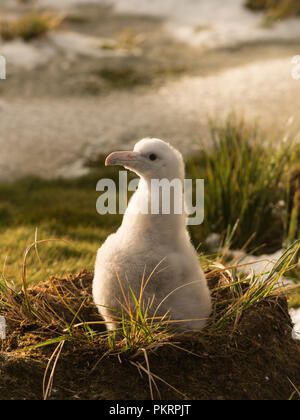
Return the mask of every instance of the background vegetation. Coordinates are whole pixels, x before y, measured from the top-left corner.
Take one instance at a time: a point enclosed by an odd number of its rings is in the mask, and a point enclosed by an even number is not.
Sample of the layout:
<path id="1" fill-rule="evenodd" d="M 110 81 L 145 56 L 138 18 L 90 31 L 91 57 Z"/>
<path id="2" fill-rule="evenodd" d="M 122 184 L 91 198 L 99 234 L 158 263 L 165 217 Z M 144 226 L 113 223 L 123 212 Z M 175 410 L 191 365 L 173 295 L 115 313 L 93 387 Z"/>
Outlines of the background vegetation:
<path id="1" fill-rule="evenodd" d="M 276 20 L 287 17 L 300 14 L 300 5 L 299 0 L 247 0 L 245 6 L 253 10 L 265 10 L 267 13 L 267 20 Z"/>

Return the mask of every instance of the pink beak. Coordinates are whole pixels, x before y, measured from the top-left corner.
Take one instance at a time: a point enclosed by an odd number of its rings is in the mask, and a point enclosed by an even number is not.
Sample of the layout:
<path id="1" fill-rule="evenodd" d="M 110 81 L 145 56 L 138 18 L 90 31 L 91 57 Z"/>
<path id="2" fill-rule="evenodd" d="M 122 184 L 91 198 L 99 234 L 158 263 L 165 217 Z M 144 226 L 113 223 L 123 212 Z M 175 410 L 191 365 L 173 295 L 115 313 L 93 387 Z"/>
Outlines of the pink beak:
<path id="1" fill-rule="evenodd" d="M 112 153 L 108 156 L 107 157 L 105 161 L 105 166 L 119 165 L 126 166 L 130 166 L 131 163 L 136 162 L 139 158 L 141 153 L 129 151 L 120 151 L 118 152 L 114 152 Z"/>

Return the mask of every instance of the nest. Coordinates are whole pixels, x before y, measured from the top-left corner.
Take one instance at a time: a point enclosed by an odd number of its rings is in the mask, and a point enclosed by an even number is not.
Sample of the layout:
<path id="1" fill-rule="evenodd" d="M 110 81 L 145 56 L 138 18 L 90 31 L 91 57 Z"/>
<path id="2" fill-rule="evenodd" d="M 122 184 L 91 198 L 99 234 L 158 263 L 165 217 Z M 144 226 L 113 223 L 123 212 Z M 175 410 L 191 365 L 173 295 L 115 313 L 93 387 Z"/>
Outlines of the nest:
<path id="1" fill-rule="evenodd" d="M 279 399 L 298 398 L 300 385 L 300 344 L 291 337 L 292 328 L 286 297 L 274 294 L 255 303 L 241 313 L 237 322 L 233 319 L 222 329 L 212 328 L 212 324 L 201 331 L 167 337 L 143 350 L 119 353 L 110 352 L 106 340 L 86 340 L 75 326 L 89 322 L 94 332 L 101 336 L 105 329 L 91 298 L 92 273 L 84 271 L 79 274 L 62 279 L 55 278 L 28 289 L 30 312 L 24 295 L 11 293 L 10 298 L 11 308 L 0 307 L 0 313 L 7 319 L 7 339 L 3 341 L 0 356 L 0 399 L 42 399 L 45 395 L 42 385 L 45 372 L 49 367 L 49 361 L 53 356 L 53 351 L 60 346 L 59 356 L 56 361 L 51 393 L 47 393 L 48 399 L 73 399 L 142 400 L 151 398 L 204 400 L 225 399 Z M 217 325 L 216 321 L 234 300 L 231 288 L 227 286 L 229 281 L 224 274 L 217 273 L 207 276 L 215 305 L 213 325 Z M 64 335 L 68 337 L 70 325 L 74 327 L 71 336 L 63 342 L 57 339 Z M 149 374 L 156 385 L 149 389 Z M 53 340 L 52 344 L 36 347 L 40 343 Z"/>

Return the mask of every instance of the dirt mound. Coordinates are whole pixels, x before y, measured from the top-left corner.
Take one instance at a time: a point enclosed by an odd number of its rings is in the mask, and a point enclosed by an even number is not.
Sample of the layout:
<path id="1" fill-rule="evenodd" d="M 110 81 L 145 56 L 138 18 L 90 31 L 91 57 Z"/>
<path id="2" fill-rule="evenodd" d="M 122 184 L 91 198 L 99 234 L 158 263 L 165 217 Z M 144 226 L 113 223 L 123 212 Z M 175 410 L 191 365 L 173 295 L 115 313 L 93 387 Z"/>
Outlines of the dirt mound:
<path id="1" fill-rule="evenodd" d="M 2 348 L 0 355 L 0 399 L 43 399 L 43 378 L 48 362 L 51 357 L 44 385 L 44 396 L 50 380 L 53 386 L 48 399 L 99 399 L 106 400 L 119 399 L 123 400 L 130 399 L 143 400 L 152 397 L 166 399 L 280 399 L 299 398 L 295 388 L 300 388 L 300 343 L 291 338 L 292 327 L 285 296 L 273 295 L 256 303 L 244 310 L 237 324 L 232 320 L 222 329 L 215 329 L 210 325 L 201 332 L 170 336 L 146 348 L 115 353 L 111 350 L 103 336 L 104 329 L 102 324 L 90 324 L 94 332 L 94 338 L 86 339 L 80 330 L 87 327 L 83 321 L 100 321 L 91 298 L 92 273 L 83 272 L 65 279 L 55 279 L 28 289 L 29 307 L 24 295 L 11 293 L 9 310 L 0 305 L 0 313 L 7 319 L 7 339 L 1 342 Z M 209 280 L 215 303 L 214 317 L 218 317 L 232 299 L 230 288 L 221 288 L 225 276 L 213 275 Z M 41 343 L 53 339 L 52 344 L 36 348 L 29 347 Z M 152 379 L 152 389 L 149 388 L 149 374 Z"/>

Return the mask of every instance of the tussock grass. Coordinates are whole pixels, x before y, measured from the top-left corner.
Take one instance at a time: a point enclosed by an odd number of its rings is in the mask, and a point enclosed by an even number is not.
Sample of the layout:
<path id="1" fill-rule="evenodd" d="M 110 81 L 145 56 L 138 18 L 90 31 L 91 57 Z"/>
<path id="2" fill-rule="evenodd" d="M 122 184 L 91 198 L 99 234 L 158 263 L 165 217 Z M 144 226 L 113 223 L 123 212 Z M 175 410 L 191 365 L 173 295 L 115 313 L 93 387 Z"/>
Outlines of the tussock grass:
<path id="1" fill-rule="evenodd" d="M 115 40 L 113 39 L 110 40 L 108 39 L 102 42 L 101 42 L 100 46 L 102 49 L 115 50 L 135 51 L 139 51 L 145 39 L 144 35 L 135 31 L 131 28 L 126 28 L 117 36 Z"/>
<path id="2" fill-rule="evenodd" d="M 246 0 L 246 7 L 253 10 L 265 10 L 267 13 L 266 23 L 270 23 L 277 20 L 289 17 L 289 16 L 300 15 L 300 5 L 298 0 Z"/>
<path id="3" fill-rule="evenodd" d="M 21 38 L 25 41 L 30 41 L 34 39 L 38 38 L 44 35 L 50 31 L 55 29 L 60 26 L 63 20 L 63 16 L 54 15 L 54 14 L 46 12 L 33 11 L 15 20 L 11 21 L 5 20 L 0 20 L 0 35 L 4 41 L 9 41 L 13 40 L 17 38 Z"/>
<path id="4" fill-rule="evenodd" d="M 199 241 L 210 232 L 226 233 L 228 227 L 232 227 L 239 221 L 233 240 L 233 246 L 241 248 L 247 243 L 247 249 L 258 247 L 263 251 L 262 247 L 266 244 L 265 250 L 273 250 L 280 249 L 284 241 L 291 242 L 299 237 L 299 204 L 295 190 L 291 199 L 291 177 L 292 169 L 298 160 L 297 153 L 299 146 L 289 141 L 277 141 L 265 138 L 256 126 L 246 125 L 244 121 L 232 115 L 223 126 L 212 123 L 211 128 L 213 146 L 192 158 L 187 165 L 188 175 L 194 178 L 205 178 L 205 219 L 203 225 L 192 230 L 193 238 Z"/>

